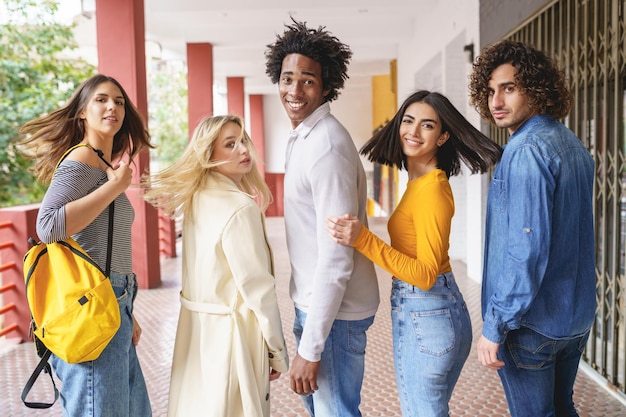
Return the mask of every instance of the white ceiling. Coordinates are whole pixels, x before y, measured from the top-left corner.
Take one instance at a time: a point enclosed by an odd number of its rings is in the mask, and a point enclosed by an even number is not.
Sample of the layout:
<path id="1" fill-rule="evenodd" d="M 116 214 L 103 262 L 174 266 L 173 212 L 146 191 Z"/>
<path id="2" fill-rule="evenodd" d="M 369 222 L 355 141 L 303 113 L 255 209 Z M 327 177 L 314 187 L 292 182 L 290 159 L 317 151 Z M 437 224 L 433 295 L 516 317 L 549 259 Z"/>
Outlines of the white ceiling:
<path id="1" fill-rule="evenodd" d="M 318 0 L 314 1 L 292 0 L 144 0 L 145 24 L 147 47 L 153 54 L 156 48 L 162 59 L 186 60 L 186 43 L 209 43 L 213 45 L 215 82 L 219 85 L 225 85 L 226 76 L 244 77 L 246 92 L 252 94 L 270 94 L 276 91 L 265 74 L 265 53 L 267 45 L 275 41 L 276 35 L 284 32 L 285 24 L 291 24 L 290 16 L 307 23 L 309 27 L 325 26 L 327 30 L 351 47 L 353 55 L 348 71 L 351 86 L 365 84 L 372 75 L 389 73 L 389 60 L 397 58 L 399 45 L 413 39 L 422 26 L 426 26 L 425 32 L 434 37 L 445 37 L 446 33 L 438 33 L 433 27 L 445 31 L 450 25 L 454 27 L 460 0 Z M 96 61 L 95 19 L 81 18 L 77 30 L 83 54 L 91 61 Z M 61 19 L 76 20 L 83 10 L 94 11 L 96 0 L 58 0 Z M 421 39 L 421 43 L 427 46 L 439 43 L 437 39 Z"/>
<path id="2" fill-rule="evenodd" d="M 361 76 L 389 73 L 389 60 L 396 58 L 398 42 L 412 38 L 418 10 L 428 11 L 438 2 L 431 0 L 328 0 L 306 1 L 290 0 L 144 0 L 146 40 L 156 42 L 162 47 L 162 59 L 185 59 L 187 43 L 205 42 L 213 44 L 214 64 L 214 76 L 217 82 L 223 82 L 227 76 L 244 77 L 246 92 L 254 94 L 275 93 L 275 88 L 265 74 L 265 60 L 264 55 L 267 45 L 274 42 L 276 35 L 284 31 L 284 25 L 291 23 L 290 16 L 300 21 L 306 21 L 308 26 L 315 28 L 322 26 L 352 48 L 353 56 L 348 73 L 353 81 Z"/>

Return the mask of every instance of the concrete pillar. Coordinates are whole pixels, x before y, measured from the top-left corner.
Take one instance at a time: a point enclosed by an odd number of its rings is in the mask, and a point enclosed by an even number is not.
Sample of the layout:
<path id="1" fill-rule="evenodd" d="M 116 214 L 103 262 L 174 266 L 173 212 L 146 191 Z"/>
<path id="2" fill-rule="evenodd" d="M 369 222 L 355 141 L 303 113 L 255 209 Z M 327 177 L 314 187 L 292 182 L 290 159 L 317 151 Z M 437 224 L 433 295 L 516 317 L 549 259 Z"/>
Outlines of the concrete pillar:
<path id="1" fill-rule="evenodd" d="M 214 110 L 213 105 L 213 57 L 212 44 L 208 43 L 187 43 L 187 50 L 188 95 L 189 133 L 189 139 L 199 121 L 204 117 L 213 115 Z"/>
<path id="2" fill-rule="evenodd" d="M 257 165 L 262 176 L 265 177 L 265 148 L 264 127 L 263 96 L 258 94 L 249 96 L 249 102 L 250 120 L 249 133 L 257 151 L 258 158 Z"/>
<path id="3" fill-rule="evenodd" d="M 245 120 L 245 108 L 244 77 L 227 77 L 227 91 L 228 113 L 240 116 L 241 118 Z"/>
<path id="4" fill-rule="evenodd" d="M 98 72 L 111 76 L 120 82 L 146 121 L 148 117 L 147 102 L 144 12 L 144 0 L 96 0 L 96 25 L 98 52 Z M 160 271 L 158 224 L 157 210 L 142 199 L 143 192 L 137 187 L 131 187 L 126 191 L 135 211 L 135 218 L 132 229 L 133 265 L 140 287 L 149 288 L 160 286 L 161 282 Z M 138 185 L 141 175 L 149 172 L 149 152 L 146 148 L 134 160 L 134 174 L 133 183 Z"/>

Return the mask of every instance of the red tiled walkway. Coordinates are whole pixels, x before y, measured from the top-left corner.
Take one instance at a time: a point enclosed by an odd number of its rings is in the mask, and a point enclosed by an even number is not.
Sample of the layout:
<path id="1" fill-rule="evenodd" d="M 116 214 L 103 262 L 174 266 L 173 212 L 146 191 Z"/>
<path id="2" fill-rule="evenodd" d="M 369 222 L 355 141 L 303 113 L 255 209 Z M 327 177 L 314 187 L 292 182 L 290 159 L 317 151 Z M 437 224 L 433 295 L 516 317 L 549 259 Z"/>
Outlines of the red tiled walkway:
<path id="1" fill-rule="evenodd" d="M 180 258 L 162 260 L 163 287 L 156 289 L 139 291 L 136 304 L 136 316 L 143 328 L 143 335 L 138 349 L 153 405 L 154 417 L 165 416 L 172 350 L 179 308 L 178 293 L 180 278 Z M 366 371 L 362 393 L 362 411 L 364 416 L 400 416 L 392 363 L 390 314 L 389 303 L 390 282 L 388 274 L 379 269 L 381 304 L 373 326 L 368 333 L 368 349 L 366 357 Z M 506 402 L 497 374 L 480 366 L 473 349 L 461 375 L 451 402 L 451 416 L 508 416 Z M 30 410 L 22 405 L 20 398 L 22 387 L 38 361 L 31 343 L 10 347 L 3 347 L 0 341 L 0 386 L 3 392 L 0 403 L 0 416 L 62 416 L 58 404 L 49 410 Z M 286 338 L 291 356 L 296 352 L 291 327 L 293 319 L 293 307 L 288 295 L 289 270 L 282 218 L 267 218 L 267 228 L 275 259 L 277 290 Z M 581 417 L 609 417 L 626 416 L 626 405 L 605 390 L 585 372 L 580 370 L 575 387 L 575 400 Z M 306 416 L 299 397 L 290 391 L 287 378 L 284 374 L 272 387 L 272 417 L 293 417 Z M 465 265 L 461 262 L 453 262 L 453 270 L 469 307 L 472 318 L 475 341 L 480 334 L 480 286 L 465 277 Z M 30 400 L 49 401 L 51 388 L 48 377 L 42 376 Z M 386 219 L 370 219 L 371 227 L 380 236 L 386 236 Z"/>

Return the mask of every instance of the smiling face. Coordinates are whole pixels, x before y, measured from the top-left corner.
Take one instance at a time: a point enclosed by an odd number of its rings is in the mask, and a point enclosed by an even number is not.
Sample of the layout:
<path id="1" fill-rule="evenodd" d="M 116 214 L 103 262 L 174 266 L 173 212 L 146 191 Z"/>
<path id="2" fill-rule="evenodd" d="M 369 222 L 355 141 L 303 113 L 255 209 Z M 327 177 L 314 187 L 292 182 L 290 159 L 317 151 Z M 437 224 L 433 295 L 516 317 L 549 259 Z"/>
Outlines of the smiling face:
<path id="1" fill-rule="evenodd" d="M 444 144 L 450 136 L 448 132 L 442 133 L 442 125 L 439 117 L 433 107 L 428 104 L 420 102 L 415 102 L 407 107 L 402 119 L 399 132 L 402 150 L 406 157 L 410 172 L 411 167 L 417 165 L 427 166 L 436 165 L 437 161 L 436 156 L 438 147 Z"/>
<path id="2" fill-rule="evenodd" d="M 529 100 L 515 83 L 515 78 L 516 70 L 514 66 L 508 63 L 500 66 L 493 70 L 489 83 L 489 109 L 496 125 L 501 128 L 507 128 L 510 135 L 518 129 L 530 118 L 536 114 L 529 106 Z"/>
<path id="3" fill-rule="evenodd" d="M 80 114 L 80 118 L 84 120 L 86 136 L 108 137 L 112 137 L 121 129 L 125 115 L 125 102 L 123 94 L 115 84 L 109 81 L 105 81 L 98 85 L 89 99 L 84 109 Z"/>
<path id="4" fill-rule="evenodd" d="M 323 87 L 321 65 L 316 61 L 303 55 L 297 54 L 289 54 L 283 59 L 279 84 L 279 94 L 284 107 L 294 129 L 307 117 L 317 109 L 324 101 L 324 97 L 329 93 L 330 89 L 324 90 Z"/>
<path id="5" fill-rule="evenodd" d="M 238 185 L 241 183 L 243 176 L 251 171 L 253 165 L 248 146 L 247 138 L 242 138 L 238 143 L 238 140 L 241 135 L 241 127 L 232 121 L 223 126 L 218 137 L 215 141 L 213 151 L 210 159 L 215 162 L 226 162 L 214 168 L 215 170 L 230 178 Z"/>

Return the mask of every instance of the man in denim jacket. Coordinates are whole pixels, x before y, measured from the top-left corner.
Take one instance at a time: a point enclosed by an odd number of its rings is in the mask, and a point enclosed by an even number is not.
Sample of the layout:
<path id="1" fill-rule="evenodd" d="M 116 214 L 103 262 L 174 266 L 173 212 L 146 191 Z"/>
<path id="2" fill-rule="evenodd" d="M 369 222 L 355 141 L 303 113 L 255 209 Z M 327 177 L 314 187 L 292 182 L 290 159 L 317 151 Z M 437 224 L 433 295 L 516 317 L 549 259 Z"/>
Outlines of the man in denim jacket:
<path id="1" fill-rule="evenodd" d="M 474 64 L 470 84 L 471 101 L 483 118 L 501 128 L 507 128 L 510 136 L 501 160 L 495 169 L 488 196 L 482 300 L 483 331 L 477 345 L 478 359 L 484 366 L 497 370 L 502 381 L 512 417 L 577 416 L 572 397 L 579 361 L 595 316 L 595 262 L 593 205 L 594 162 L 580 140 L 558 120 L 568 115 L 572 101 L 563 72 L 543 53 L 523 43 L 503 41 L 485 48 Z"/>

